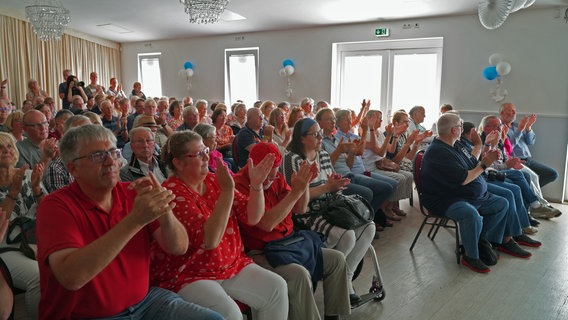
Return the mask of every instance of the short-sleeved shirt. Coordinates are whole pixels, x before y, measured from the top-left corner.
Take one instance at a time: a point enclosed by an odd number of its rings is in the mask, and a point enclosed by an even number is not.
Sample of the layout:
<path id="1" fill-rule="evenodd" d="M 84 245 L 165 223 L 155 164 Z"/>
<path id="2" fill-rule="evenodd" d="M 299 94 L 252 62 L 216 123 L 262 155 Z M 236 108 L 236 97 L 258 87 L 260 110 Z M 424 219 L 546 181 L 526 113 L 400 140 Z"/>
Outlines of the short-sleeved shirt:
<path id="1" fill-rule="evenodd" d="M 224 145 L 230 142 L 233 135 L 233 131 L 231 127 L 227 125 L 223 125 L 216 133 L 216 141 L 218 146 L 223 145 Z"/>
<path id="2" fill-rule="evenodd" d="M 139 302 L 147 295 L 149 287 L 149 276 L 150 248 L 152 234 L 159 226 L 156 221 L 136 233 L 115 258 L 97 275 L 80 289 L 73 291 L 66 290 L 55 277 L 48 263 L 48 258 L 52 253 L 69 248 L 83 248 L 104 235 L 128 214 L 130 213 L 134 205 L 135 191 L 127 189 L 128 184 L 119 182 L 112 190 L 113 205 L 110 212 L 105 211 L 82 192 L 77 182 L 46 196 L 39 205 L 37 219 L 38 259 L 40 278 L 41 299 L 39 306 L 40 319 L 67 319 L 108 317 L 119 313 Z"/>
<path id="3" fill-rule="evenodd" d="M 152 285 L 158 286 L 172 291 L 177 292 L 186 284 L 201 280 L 223 280 L 228 279 L 236 275 L 246 266 L 254 262 L 245 254 L 240 234 L 237 215 L 246 215 L 248 198 L 236 190 L 230 215 L 224 234 L 218 246 L 212 249 L 205 249 L 204 244 L 204 225 L 213 212 L 221 192 L 217 179 L 213 173 L 209 173 L 205 179 L 206 191 L 203 196 L 186 185 L 182 180 L 173 175 L 161 184 L 167 189 L 172 190 L 176 197 L 174 201 L 176 205 L 173 210 L 174 214 L 186 229 L 189 239 L 189 248 L 185 254 L 177 256 L 166 254 L 156 243 L 152 247 L 151 280 Z"/>
<path id="4" fill-rule="evenodd" d="M 27 163 L 31 170 L 37 162 L 38 163 L 41 159 L 42 153 L 39 147 L 33 143 L 30 139 L 24 139 L 16 142 L 16 146 L 18 149 L 20 155 L 16 167 L 20 168 L 22 166 Z"/>
<path id="5" fill-rule="evenodd" d="M 422 197 L 425 207 L 439 214 L 443 214 L 450 205 L 458 201 L 466 201 L 474 205 L 478 205 L 488 198 L 487 185 L 485 180 L 482 175 L 479 176 L 471 182 L 462 186 L 463 181 L 466 179 L 469 170 L 473 169 L 478 164 L 477 159 L 471 154 L 471 150 L 467 145 L 460 141 L 451 146 L 435 138 L 426 151 L 423 158 L 421 168 L 421 177 L 423 197 Z"/>
<path id="6" fill-rule="evenodd" d="M 256 226 L 252 226 L 248 225 L 247 221 L 242 219 L 244 217 L 239 215 L 239 223 L 241 231 L 241 236 L 246 250 L 262 250 L 267 243 L 274 240 L 280 239 L 291 234 L 294 228 L 291 211 L 287 216 L 270 231 L 263 230 Z M 286 182 L 284 176 L 278 172 L 276 177 L 270 187 L 264 191 L 265 207 L 265 212 L 276 206 L 291 190 L 290 186 Z M 236 174 L 234 178 L 235 184 L 235 188 L 242 193 L 248 196 L 250 192 L 250 181 L 248 175 L 248 169 L 246 166 Z"/>
<path id="7" fill-rule="evenodd" d="M 252 144 L 258 143 L 262 141 L 264 133 L 264 128 L 261 128 L 258 134 L 247 125 L 240 130 L 237 135 L 237 157 L 239 169 L 245 166 L 247 162 L 249 155 L 249 151 L 245 148 Z"/>

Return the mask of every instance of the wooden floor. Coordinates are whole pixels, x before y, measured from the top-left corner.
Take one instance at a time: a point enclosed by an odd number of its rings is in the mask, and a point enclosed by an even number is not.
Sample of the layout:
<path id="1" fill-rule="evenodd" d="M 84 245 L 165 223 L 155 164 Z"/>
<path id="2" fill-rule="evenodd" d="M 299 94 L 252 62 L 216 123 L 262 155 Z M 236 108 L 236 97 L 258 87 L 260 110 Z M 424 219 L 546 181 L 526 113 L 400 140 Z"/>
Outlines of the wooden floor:
<path id="1" fill-rule="evenodd" d="M 380 239 L 373 242 L 378 256 L 386 298 L 381 302 L 372 301 L 352 311 L 348 319 L 370 319 L 393 320 L 420 319 L 445 320 L 460 319 L 499 320 L 568 319 L 568 212 L 568 205 L 553 205 L 563 211 L 564 215 L 551 221 L 543 220 L 535 239 L 543 242 L 543 248 L 528 248 L 534 255 L 529 259 L 519 259 L 504 254 L 489 274 L 478 274 L 455 262 L 453 233 L 441 230 L 433 243 L 424 232 L 411 253 L 409 247 L 423 217 L 417 207 L 410 207 L 407 201 L 403 201 L 400 206 L 410 214 L 400 222 L 395 222 L 395 226 L 380 233 Z M 374 272 L 370 257 L 366 256 L 362 273 L 354 284 L 359 295 L 368 292 Z M 23 308 L 23 296 L 16 297 L 16 319 L 26 319 Z M 323 309 L 322 289 L 319 285 L 316 295 L 321 309 Z"/>

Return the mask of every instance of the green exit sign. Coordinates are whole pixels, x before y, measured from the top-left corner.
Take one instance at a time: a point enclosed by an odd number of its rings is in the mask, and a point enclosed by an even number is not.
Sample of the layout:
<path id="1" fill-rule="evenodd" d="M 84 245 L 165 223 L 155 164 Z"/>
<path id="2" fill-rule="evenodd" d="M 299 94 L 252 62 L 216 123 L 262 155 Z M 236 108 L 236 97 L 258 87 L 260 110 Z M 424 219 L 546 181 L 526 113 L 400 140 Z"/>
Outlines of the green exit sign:
<path id="1" fill-rule="evenodd" d="M 376 28 L 375 31 L 375 36 L 378 37 L 388 37 L 389 35 L 389 28 Z"/>

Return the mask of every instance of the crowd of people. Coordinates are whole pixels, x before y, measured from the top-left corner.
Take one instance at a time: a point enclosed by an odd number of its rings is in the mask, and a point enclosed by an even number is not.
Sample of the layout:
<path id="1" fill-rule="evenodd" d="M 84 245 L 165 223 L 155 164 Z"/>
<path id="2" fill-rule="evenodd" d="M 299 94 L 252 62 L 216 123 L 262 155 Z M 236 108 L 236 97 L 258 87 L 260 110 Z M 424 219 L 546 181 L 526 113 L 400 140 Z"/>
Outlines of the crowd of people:
<path id="1" fill-rule="evenodd" d="M 529 237 L 538 231 L 539 218 L 554 218 L 562 214 L 543 198 L 541 187 L 557 179 L 557 171 L 533 159 L 528 146 L 535 143 L 535 114 L 516 120 L 516 105 L 503 103 L 497 115 L 486 115 L 479 126 L 464 121 L 450 105 L 442 105 L 440 117 L 431 131 L 424 127 L 425 109 L 421 106 L 396 111 L 384 126 L 382 111 L 372 109 L 368 99 L 362 102 L 358 113 L 349 109 L 331 108 L 328 102 L 304 98 L 296 106 L 288 102 L 260 101 L 249 107 L 240 100 L 229 107 L 223 103 L 172 97 L 147 98 L 137 81 L 127 96 L 118 80 L 112 77 L 108 89 L 98 83 L 98 74 L 92 71 L 88 85 L 66 70 L 58 92 L 64 108 L 56 110 L 54 98 L 48 97 L 36 80 L 30 79 L 24 105 L 15 109 L 6 95 L 7 80 L 1 82 L 0 113 L 0 254 L 15 287 L 24 291 L 28 317 L 46 319 L 99 318 L 117 319 L 128 316 L 144 319 L 242 319 L 242 311 L 249 307 L 255 319 L 336 319 L 349 314 L 351 305 L 362 300 L 351 283 L 356 269 L 379 233 L 407 216 L 398 203 L 413 196 L 413 160 L 418 151 L 426 149 L 422 164 L 423 204 L 431 211 L 458 221 L 464 249 L 462 264 L 477 272 L 488 272 L 495 262 L 479 249 L 482 242 L 503 253 L 526 259 L 533 254 L 520 246 L 537 247 L 542 243 Z M 342 228 L 319 216 L 307 223 L 294 217 L 310 211 L 310 204 L 336 193 L 361 195 L 373 208 L 374 220 L 353 228 Z M 295 236 L 300 227 L 306 227 L 300 240 L 317 242 L 309 256 L 310 264 L 293 260 L 273 265 L 262 250 L 270 243 Z M 7 224 L 24 216 L 36 222 L 37 261 L 23 254 L 18 243 L 8 243 Z M 0 274 L 0 319 L 8 318 L 14 301 L 4 274 Z M 313 295 L 314 281 L 323 280 L 324 314 L 320 315 Z"/>

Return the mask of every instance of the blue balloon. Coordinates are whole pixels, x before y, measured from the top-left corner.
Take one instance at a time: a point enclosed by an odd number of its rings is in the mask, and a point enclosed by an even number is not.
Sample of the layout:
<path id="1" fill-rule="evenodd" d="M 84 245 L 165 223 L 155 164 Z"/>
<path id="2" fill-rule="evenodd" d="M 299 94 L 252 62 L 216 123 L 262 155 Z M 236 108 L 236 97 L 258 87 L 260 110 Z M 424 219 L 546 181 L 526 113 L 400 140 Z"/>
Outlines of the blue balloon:
<path id="1" fill-rule="evenodd" d="M 488 67 L 483 70 L 483 74 L 484 78 L 488 80 L 492 80 L 496 79 L 499 75 L 495 66 L 492 66 Z"/>
<path id="2" fill-rule="evenodd" d="M 282 66 L 285 67 L 289 65 L 294 67 L 294 63 L 293 61 L 289 59 L 285 59 L 284 61 L 283 59 Z"/>
<path id="3" fill-rule="evenodd" d="M 187 61 L 184 64 L 184 68 L 185 70 L 189 69 L 193 69 L 193 66 L 191 62 Z"/>

